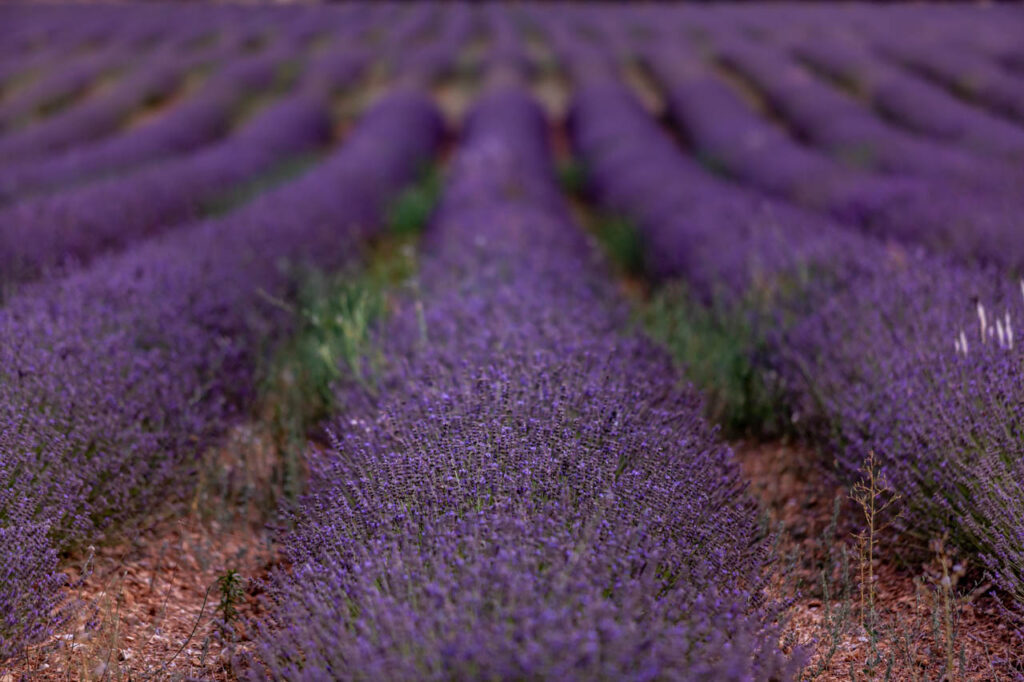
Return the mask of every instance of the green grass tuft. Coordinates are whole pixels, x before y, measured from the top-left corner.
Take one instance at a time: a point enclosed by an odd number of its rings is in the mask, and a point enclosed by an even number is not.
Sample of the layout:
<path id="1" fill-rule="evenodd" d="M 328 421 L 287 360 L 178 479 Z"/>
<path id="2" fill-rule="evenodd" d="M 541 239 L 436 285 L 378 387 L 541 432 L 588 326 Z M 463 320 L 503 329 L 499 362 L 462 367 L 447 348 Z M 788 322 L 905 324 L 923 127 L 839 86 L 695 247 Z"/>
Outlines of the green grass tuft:
<path id="1" fill-rule="evenodd" d="M 293 304 L 281 303 L 294 317 L 294 333 L 277 349 L 264 375 L 260 401 L 273 441 L 281 454 L 280 483 L 285 495 L 293 498 L 299 488 L 299 464 L 312 429 L 340 409 L 334 391 L 335 383 L 342 379 L 356 381 L 371 391 L 376 390 L 382 359 L 376 345 L 375 330 L 390 311 L 392 294 L 414 279 L 416 270 L 415 241 L 428 222 L 439 197 L 442 177 L 435 167 L 424 172 L 419 182 L 402 193 L 386 211 L 389 234 L 371 248 L 368 257 L 360 267 L 331 273 L 311 269 L 300 272 L 298 278 L 298 294 Z"/>
<path id="2" fill-rule="evenodd" d="M 425 227 L 438 202 L 442 185 L 441 172 L 435 167 L 431 166 L 423 172 L 420 181 L 403 191 L 388 209 L 386 219 L 389 232 L 396 237 L 408 237 L 418 235 Z"/>
<path id="3" fill-rule="evenodd" d="M 647 332 L 656 340 L 665 345 L 684 367 L 686 377 L 704 392 L 709 417 L 720 424 L 730 436 L 776 437 L 784 432 L 788 421 L 784 416 L 779 388 L 773 384 L 760 360 L 768 349 L 762 330 L 767 321 L 765 302 L 759 295 L 732 304 L 716 303 L 708 305 L 698 300 L 681 284 L 673 284 L 659 291 L 643 310 L 642 317 Z"/>

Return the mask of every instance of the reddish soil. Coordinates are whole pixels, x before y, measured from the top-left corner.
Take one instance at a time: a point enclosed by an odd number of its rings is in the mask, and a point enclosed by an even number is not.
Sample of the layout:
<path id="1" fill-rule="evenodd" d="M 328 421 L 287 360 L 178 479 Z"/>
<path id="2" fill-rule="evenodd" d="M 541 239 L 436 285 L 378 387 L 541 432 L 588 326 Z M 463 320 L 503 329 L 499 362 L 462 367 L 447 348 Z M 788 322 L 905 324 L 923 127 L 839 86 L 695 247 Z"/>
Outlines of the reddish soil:
<path id="1" fill-rule="evenodd" d="M 87 564 L 90 573 L 68 594 L 79 606 L 64 631 L 34 648 L 1 675 L 0 680 L 133 680 L 198 678 L 208 680 L 233 680 L 231 657 L 241 647 L 221 637 L 218 578 L 231 568 L 244 577 L 247 593 L 276 558 L 265 531 L 243 525 L 229 528 L 191 516 L 164 521 L 139 534 L 133 541 L 98 549 L 90 556 L 79 557 L 67 571 L 76 578 Z M 258 599 L 250 593 L 239 608 L 243 618 L 252 613 Z M 244 630 L 237 634 L 244 640 Z"/>
<path id="2" fill-rule="evenodd" d="M 803 679 L 831 680 L 872 679 L 913 680 L 1019 680 L 1024 651 L 984 585 L 971 584 L 967 577 L 948 591 L 942 590 L 941 555 L 907 549 L 907 541 L 889 530 L 881 533 L 874 563 L 878 624 L 875 637 L 870 637 L 861 624 L 859 563 L 856 536 L 864 527 L 864 515 L 850 497 L 850 491 L 834 482 L 823 472 L 814 452 L 786 445 L 737 443 L 734 447 L 744 473 L 773 526 L 783 528 L 780 544 L 783 581 L 773 586 L 779 597 L 793 599 L 786 627 L 786 639 L 813 648 Z M 849 580 L 843 580 L 838 569 L 844 549 L 850 558 Z M 832 541 L 827 540 L 837 498 L 839 503 Z M 947 676 L 948 642 L 952 641 L 953 671 Z M 821 578 L 827 574 L 831 598 L 826 600 Z M 960 563 L 947 553 L 950 568 Z"/>

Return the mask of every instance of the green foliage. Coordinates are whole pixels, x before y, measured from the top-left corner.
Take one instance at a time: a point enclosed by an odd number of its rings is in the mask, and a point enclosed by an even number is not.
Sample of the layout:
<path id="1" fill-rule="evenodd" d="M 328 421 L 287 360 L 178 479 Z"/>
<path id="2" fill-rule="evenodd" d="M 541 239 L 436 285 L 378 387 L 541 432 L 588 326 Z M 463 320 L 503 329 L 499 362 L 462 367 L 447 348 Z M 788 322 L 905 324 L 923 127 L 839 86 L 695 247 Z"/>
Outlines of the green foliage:
<path id="1" fill-rule="evenodd" d="M 730 435 L 776 436 L 784 429 L 778 389 L 770 383 L 759 361 L 767 346 L 761 331 L 767 312 L 763 300 L 757 295 L 733 304 L 715 303 L 707 305 L 696 299 L 682 285 L 674 284 L 657 293 L 643 310 L 643 320 L 648 333 L 667 347 L 684 366 L 687 378 L 704 391 L 710 418 L 722 424 Z"/>
<path id="2" fill-rule="evenodd" d="M 709 172 L 714 175 L 727 178 L 731 177 L 731 174 L 726 163 L 721 159 L 710 152 L 696 151 L 695 156 L 699 163 Z"/>
<path id="3" fill-rule="evenodd" d="M 264 403 L 269 407 L 274 440 L 288 449 L 303 447 L 307 431 L 312 425 L 328 416 L 335 406 L 331 385 L 347 371 L 359 381 L 366 381 L 368 373 L 365 362 L 372 349 L 370 338 L 373 324 L 384 314 L 385 298 L 378 281 L 364 273 L 343 272 L 330 274 L 309 270 L 304 276 L 296 305 L 293 309 L 297 322 L 294 334 L 279 350 L 271 366 L 264 392 Z"/>
<path id="4" fill-rule="evenodd" d="M 234 625 L 237 621 L 239 616 L 238 608 L 245 600 L 244 578 L 234 569 L 230 569 L 216 579 L 217 587 L 220 595 L 220 599 L 217 610 L 221 613 L 221 623 L 222 635 L 226 638 L 230 638 L 234 630 Z"/>
<path id="5" fill-rule="evenodd" d="M 213 217 L 223 215 L 250 201 L 262 193 L 276 186 L 284 183 L 297 177 L 307 170 L 321 158 L 321 154 L 310 152 L 293 157 L 275 165 L 271 168 L 248 181 L 235 186 L 225 193 L 206 203 L 202 208 L 204 214 Z"/>
<path id="6" fill-rule="evenodd" d="M 642 275 L 644 271 L 644 244 L 639 231 L 629 219 L 614 214 L 592 213 L 584 209 L 584 221 L 615 264 L 626 274 L 633 277 Z M 586 167 L 577 159 L 569 158 L 559 163 L 557 171 L 559 182 L 564 194 L 580 197 L 586 189 L 587 179 Z"/>
<path id="7" fill-rule="evenodd" d="M 403 191 L 388 209 L 386 219 L 389 232 L 396 237 L 407 237 L 418 235 L 426 225 L 437 204 L 442 184 L 441 175 L 436 167 L 430 167 L 423 172 L 419 182 Z"/>
<path id="8" fill-rule="evenodd" d="M 685 367 L 687 377 L 704 392 L 710 417 L 722 425 L 729 435 L 774 438 L 785 436 L 805 437 L 809 426 L 806 419 L 794 424 L 787 397 L 776 370 L 786 330 L 822 305 L 822 298 L 839 286 L 839 275 L 826 264 L 808 264 L 769 276 L 754 275 L 752 282 L 742 297 L 715 296 L 709 304 L 698 298 L 680 282 L 671 283 L 661 288 L 643 310 L 642 317 L 648 333 L 666 346 Z"/>
<path id="9" fill-rule="evenodd" d="M 605 250 L 620 269 L 625 273 L 631 276 L 640 276 L 644 271 L 644 244 L 640 233 L 632 222 L 627 219 L 615 216 L 602 216 L 597 219 L 594 225 L 594 232 Z"/>
<path id="10" fill-rule="evenodd" d="M 261 400 L 273 441 L 281 454 L 280 482 L 285 496 L 293 496 L 298 491 L 299 465 L 311 428 L 338 410 L 333 385 L 342 378 L 359 382 L 374 391 L 382 359 L 374 344 L 374 330 L 389 310 L 389 293 L 412 279 L 416 269 L 414 239 L 427 223 L 439 196 L 441 179 L 436 167 L 424 172 L 420 182 L 406 190 L 391 206 L 386 215 L 390 234 L 371 249 L 364 266 L 332 273 L 310 270 L 300 273 L 298 291 L 294 304 L 279 303 L 294 316 L 294 332 L 277 350 L 265 375 Z"/>
<path id="11" fill-rule="evenodd" d="M 557 170 L 559 183 L 565 193 L 572 195 L 578 195 L 582 193 L 585 188 L 587 179 L 586 167 L 577 159 L 571 158 L 560 163 Z"/>

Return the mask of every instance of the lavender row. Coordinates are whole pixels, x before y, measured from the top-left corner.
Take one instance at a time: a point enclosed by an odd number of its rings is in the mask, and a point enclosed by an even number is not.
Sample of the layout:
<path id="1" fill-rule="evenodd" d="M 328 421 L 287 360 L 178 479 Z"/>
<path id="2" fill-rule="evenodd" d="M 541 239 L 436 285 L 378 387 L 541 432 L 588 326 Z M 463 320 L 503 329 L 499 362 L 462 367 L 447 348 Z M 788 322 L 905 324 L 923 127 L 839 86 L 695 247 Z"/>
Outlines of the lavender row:
<path id="1" fill-rule="evenodd" d="M 428 87 L 436 81 L 451 72 L 457 61 L 458 53 L 472 36 L 475 26 L 472 13 L 465 7 L 456 6 L 443 13 L 437 11 L 416 17 L 412 24 L 421 35 L 411 46 L 395 40 L 395 36 L 391 36 L 391 41 L 387 53 L 391 54 L 390 66 L 394 74 L 403 82 L 415 83 Z"/>
<path id="2" fill-rule="evenodd" d="M 494 70 L 498 67 L 509 70 L 527 77 L 534 75 L 536 70 L 531 57 L 527 52 L 522 32 L 511 12 L 499 6 L 490 6 L 485 9 L 485 22 L 489 36 L 489 44 L 482 66 L 485 72 Z"/>
<path id="3" fill-rule="evenodd" d="M 372 233 L 387 198 L 406 184 L 435 151 L 441 126 L 431 105 L 414 93 L 395 93 L 376 105 L 355 128 L 344 146 L 315 170 L 222 219 L 200 222 L 101 262 L 71 277 L 30 287 L 0 310 L 0 434 L 4 449 L 0 570 L 4 578 L 0 655 L 8 655 L 51 625 L 51 608 L 60 595 L 47 587 L 60 579 L 54 564 L 54 547 L 91 540 L 103 529 L 183 494 L 192 486 L 196 458 L 251 395 L 254 363 L 267 343 L 287 327 L 287 320 L 266 298 L 286 296 L 297 268 L 307 263 L 322 267 L 336 266 L 358 255 L 359 241 Z"/>
<path id="4" fill-rule="evenodd" d="M 126 177 L 115 177 L 62 192 L 21 201 L 0 213 L 1 268 L 7 282 L 34 278 L 48 269 L 70 263 L 77 264 L 200 215 L 206 205 L 240 183 L 268 171 L 284 160 L 320 149 L 331 137 L 330 101 L 317 87 L 302 89 L 258 114 L 232 135 L 217 144 L 185 156 L 153 164 Z M 341 72 L 342 77 L 352 77 L 354 73 Z"/>
<path id="5" fill-rule="evenodd" d="M 1024 156 L 1024 129 L 958 100 L 940 87 L 908 74 L 876 57 L 861 41 L 848 39 L 827 40 L 821 36 L 799 40 L 792 48 L 794 53 L 813 67 L 854 88 L 884 115 L 917 132 L 939 139 L 959 144 L 972 151 L 1019 162 Z"/>
<path id="6" fill-rule="evenodd" d="M 1024 87 L 1021 83 L 1021 77 L 1006 72 L 980 54 L 965 50 L 950 53 L 942 43 L 922 40 L 906 40 L 905 34 L 900 40 L 891 35 L 877 40 L 878 49 L 886 56 L 925 76 L 969 101 L 976 102 L 994 112 L 1017 122 L 1024 123 Z"/>
<path id="7" fill-rule="evenodd" d="M 384 24 L 390 28 L 382 35 L 376 48 L 380 58 L 394 71 L 400 73 L 410 70 L 415 71 L 415 60 L 409 56 L 414 55 L 430 43 L 430 36 L 432 29 L 436 28 L 439 12 L 427 5 L 419 5 L 399 13 L 398 7 L 394 9 L 395 16 L 389 17 Z"/>
<path id="8" fill-rule="evenodd" d="M 32 278 L 47 269 L 67 263 L 80 263 L 103 251 L 116 248 L 199 214 L 207 203 L 241 181 L 258 175 L 283 159 L 314 147 L 325 140 L 327 104 L 320 96 L 299 95 L 295 104 L 267 112 L 221 144 L 186 157 L 155 164 L 123 180 L 113 178 L 58 194 L 23 201 L 0 214 L 0 229 L 8 246 L 5 252 L 5 278 L 8 282 Z M 31 171 L 73 175 L 141 154 L 139 142 L 159 141 L 162 133 L 176 134 L 182 123 L 173 120 L 169 126 L 157 126 L 157 136 L 127 135 L 124 140 L 99 147 L 94 155 L 69 154 L 70 164 L 52 163 L 27 168 L 27 182 L 31 181 Z M 334 91 L 351 82 L 361 73 L 367 54 L 345 48 L 317 56 L 301 76 L 306 89 Z M 214 96 L 243 95 L 239 90 L 269 74 L 273 62 L 281 63 L 299 50 L 301 39 L 283 44 L 238 70 L 232 70 L 210 83 Z M 418 63 L 414 66 L 425 73 L 446 68 L 455 55 L 446 40 L 446 51 L 438 52 L 428 62 L 434 66 Z M 454 38 L 465 31 L 465 22 L 446 22 L 447 37 Z M 19 170 L 13 168 L 10 192 L 20 192 L 25 184 L 18 184 Z M 348 38 L 357 27 L 345 26 L 335 37 Z M 239 75 L 247 76 L 245 84 L 229 81 Z M 199 107 L 199 113 L 210 115 L 209 108 Z"/>
<path id="9" fill-rule="evenodd" d="M 18 123 L 28 120 L 38 112 L 44 112 L 48 109 L 57 107 L 64 102 L 71 101 L 85 93 L 102 75 L 111 73 L 117 66 L 124 63 L 131 53 L 125 46 L 114 46 L 95 54 L 84 57 L 32 83 L 0 105 L 0 129 L 6 133 L 0 140 L 4 140 Z"/>
<path id="10" fill-rule="evenodd" d="M 834 205 L 842 209 L 847 196 L 875 192 L 881 193 L 894 184 L 891 178 L 879 179 L 844 167 L 816 151 L 794 141 L 784 131 L 761 117 L 744 100 L 716 75 L 697 52 L 683 43 L 664 44 L 654 43 L 642 56 L 645 64 L 654 75 L 667 101 L 670 116 L 706 164 L 777 195 L 787 195 L 830 208 Z"/>
<path id="11" fill-rule="evenodd" d="M 203 44 L 208 28 L 185 25 L 171 27 L 161 38 L 157 46 L 144 49 L 125 47 L 108 51 L 113 62 L 107 65 L 108 76 L 122 70 L 109 86 L 56 113 L 0 138 L 0 153 L 11 162 L 32 160 L 65 150 L 74 145 L 99 139 L 120 129 L 133 114 L 152 102 L 169 98 L 189 74 L 218 64 L 234 56 L 245 54 L 247 41 L 260 36 L 259 31 L 225 32 L 217 36 L 212 44 Z M 309 37 L 292 25 L 274 40 L 281 49 L 298 50 Z M 83 73 L 83 88 L 94 87 L 102 74 L 94 68 Z M 94 82 L 86 83 L 90 75 Z M 126 69 L 124 64 L 134 64 Z"/>
<path id="12" fill-rule="evenodd" d="M 1010 600 L 1024 603 L 1020 528 L 1024 527 L 1020 436 L 1020 333 L 1014 329 L 1024 311 L 1017 288 L 989 272 L 967 269 L 934 257 L 881 245 L 790 207 L 764 202 L 736 187 L 712 179 L 670 146 L 658 127 L 618 84 L 597 83 L 579 89 L 572 119 L 574 145 L 587 167 L 594 197 L 607 208 L 633 217 L 645 241 L 653 274 L 680 277 L 711 306 L 745 319 L 747 364 L 768 389 L 787 428 L 817 442 L 848 480 L 856 477 L 870 451 L 880 458 L 883 473 L 904 496 L 904 529 L 924 535 L 948 532 L 984 566 Z"/>
<path id="13" fill-rule="evenodd" d="M 286 538 L 292 570 L 278 577 L 274 617 L 264 627 L 259 654 L 271 679 L 786 679 L 793 670 L 777 649 L 778 634 L 768 625 L 759 589 L 766 547 L 756 538 L 755 515 L 740 486 L 731 453 L 702 421 L 697 396 L 680 386 L 664 355 L 642 338 L 619 335 L 627 312 L 558 194 L 541 110 L 518 89 L 498 89 L 474 106 L 441 205 L 427 234 L 416 299 L 407 300 L 380 332 L 378 344 L 385 357 L 378 395 L 344 383 L 337 389 L 345 412 L 328 425 L 336 436 L 334 450 L 317 459 L 314 484 L 296 516 L 296 530 Z"/>
<path id="14" fill-rule="evenodd" d="M 0 66 L 0 101 L 3 107 L 8 107 L 7 103 L 21 87 L 25 87 L 61 61 L 66 55 L 80 53 L 93 39 L 91 35 L 86 34 L 85 36 L 67 37 L 60 44 L 54 45 L 46 50 L 38 50 L 22 56 L 6 54 Z"/>
<path id="15" fill-rule="evenodd" d="M 873 53 L 873 46 L 891 50 L 890 57 L 909 42 L 922 41 L 946 47 L 944 59 L 948 64 L 958 56 L 975 57 L 973 63 L 1008 92 L 1021 75 L 1002 68 L 1011 63 L 1024 64 L 1018 36 L 1024 26 L 1020 13 L 1009 7 L 985 9 L 963 6 L 946 8 L 942 11 L 922 11 L 918 8 L 828 4 L 816 7 L 775 5 L 770 7 L 743 6 L 707 8 L 656 6 L 623 9 L 564 8 L 560 14 L 549 13 L 549 21 L 572 24 L 581 31 L 595 31 L 599 41 L 616 51 L 648 46 L 654 37 L 669 44 L 705 39 L 726 32 L 753 42 L 767 41 L 784 46 L 819 69 L 865 96 L 884 116 L 899 125 L 940 140 L 958 142 L 979 154 L 1019 161 L 1023 129 L 943 92 L 943 88 L 916 76 L 895 61 Z"/>
<path id="16" fill-rule="evenodd" d="M 1012 166 L 976 157 L 958 148 L 912 134 L 885 121 L 851 95 L 828 84 L 803 65 L 776 48 L 742 39 L 732 31 L 714 38 L 712 49 L 715 57 L 742 75 L 801 138 L 825 148 L 829 153 L 853 167 L 943 179 L 976 189 L 991 189 L 1003 185 L 1002 191 L 1010 191 Z"/>
<path id="17" fill-rule="evenodd" d="M 87 19 L 80 30 L 85 34 L 79 38 L 57 43 L 55 47 L 35 58 L 43 73 L 9 95 L 0 106 L 0 129 L 7 134 L 0 139 L 6 141 L 16 123 L 31 127 L 34 114 L 41 113 L 44 121 L 49 108 L 60 108 L 61 104 L 75 103 L 106 77 L 110 78 L 140 57 L 146 59 L 167 50 L 178 51 L 187 55 L 189 46 L 206 33 L 204 29 L 185 23 L 169 26 L 153 20 L 127 21 L 123 18 L 105 17 L 103 25 L 97 26 Z M 20 64 L 13 59 L 8 78 L 14 77 L 19 70 L 27 70 L 31 64 Z M 33 13 L 27 12 L 22 16 L 15 16 L 14 23 L 32 17 Z M 24 25 L 33 26 L 36 22 L 29 20 Z"/>
<path id="18" fill-rule="evenodd" d="M 85 14 L 75 11 L 42 12 L 27 6 L 8 5 L 3 8 L 0 24 L 5 30 L 0 49 L 4 50 L 0 76 L 0 83 L 10 87 L 11 82 L 32 72 L 42 70 L 46 81 L 46 72 L 64 65 L 69 54 L 93 62 L 96 56 L 102 64 L 105 57 L 117 51 L 127 52 L 144 51 L 154 43 L 160 43 L 167 33 L 167 24 L 154 17 L 137 17 L 129 23 L 112 20 L 112 16 L 102 11 Z M 27 86 L 28 92 L 5 93 L 7 101 L 0 108 L 0 130 L 4 129 L 18 111 L 27 112 L 51 98 L 71 95 L 88 80 L 58 72 L 50 85 L 39 82 L 37 86 Z M 77 66 L 64 71 L 82 73 Z M 93 63 L 88 63 L 86 70 L 94 69 Z M 71 87 L 60 86 L 61 81 Z M 194 30 L 184 25 L 185 30 Z"/>
<path id="19" fill-rule="evenodd" d="M 176 44 L 182 57 L 197 50 L 211 49 L 225 52 L 250 50 L 271 39 L 277 42 L 306 43 L 315 38 L 336 33 L 342 38 L 374 21 L 378 12 L 371 6 L 356 6 L 341 8 L 306 8 L 300 11 L 284 11 L 279 8 L 206 7 L 202 12 L 203 22 L 197 25 L 195 11 L 170 6 L 90 8 L 92 13 L 73 7 L 49 8 L 22 6 L 5 8 L 6 26 L 22 30 L 30 46 L 36 41 L 56 45 L 55 49 L 25 47 L 26 58 L 6 61 L 0 71 L 0 83 L 12 80 L 35 65 L 43 70 L 34 80 L 20 86 L 0 100 L 0 131 L 30 115 L 40 107 L 73 99 L 95 85 L 98 77 L 153 51 L 167 50 Z"/>
<path id="20" fill-rule="evenodd" d="M 577 83 L 568 123 L 575 151 L 584 165 L 590 193 L 607 211 L 633 219 L 643 241 L 645 269 L 658 281 L 684 276 L 701 299 L 709 303 L 717 299 L 736 300 L 760 280 L 771 280 L 808 262 L 829 262 L 836 251 L 862 247 L 865 241 L 812 213 L 763 196 L 713 176 L 697 161 L 680 153 L 670 135 L 659 127 L 627 88 L 611 75 Z M 750 261 L 756 253 L 756 265 Z"/>
<path id="21" fill-rule="evenodd" d="M 296 54 L 291 51 L 272 49 L 261 54 L 246 56 L 227 63 L 206 81 L 197 92 L 150 122 L 132 128 L 120 134 L 89 144 L 80 145 L 66 152 L 31 162 L 16 164 L 0 169 L 0 201 L 8 201 L 64 184 L 91 179 L 146 162 L 193 151 L 229 132 L 232 122 L 240 107 L 246 100 L 270 89 L 277 81 L 281 67 Z"/>
<path id="22" fill-rule="evenodd" d="M 911 64 L 896 57 L 901 53 L 907 55 L 928 44 L 946 46 L 942 69 L 954 69 L 962 74 L 989 79 L 1008 85 L 1012 84 L 1014 76 L 1020 77 L 1024 63 L 1024 50 L 1020 46 L 1019 35 L 1024 26 L 1021 13 L 1009 5 L 989 10 L 977 6 L 959 5 L 923 12 L 910 7 L 892 7 L 881 10 L 865 6 L 829 7 L 817 12 L 794 9 L 784 16 L 770 12 L 753 12 L 744 18 L 750 27 L 773 37 L 781 33 L 787 38 L 806 36 L 841 25 L 851 27 L 851 34 L 864 39 L 882 54 L 906 65 Z M 961 61 L 956 64 L 947 57 L 955 54 Z"/>
<path id="23" fill-rule="evenodd" d="M 131 115 L 153 102 L 169 99 L 176 90 L 182 86 L 190 73 L 194 73 L 205 64 L 215 63 L 231 53 L 231 49 L 221 49 L 191 54 L 182 51 L 180 44 L 172 43 L 144 57 L 140 63 L 105 90 L 89 96 L 82 102 L 23 129 L 9 133 L 0 139 L 0 155 L 12 163 L 35 159 L 65 150 L 75 145 L 99 139 L 116 131 L 130 119 Z M 118 57 L 119 61 L 127 62 L 131 57 L 126 54 Z"/>
<path id="24" fill-rule="evenodd" d="M 757 114 L 696 55 L 678 44 L 670 49 L 652 48 L 647 59 L 665 89 L 673 119 L 696 146 L 704 162 L 773 195 L 828 212 L 840 220 L 861 227 L 880 236 L 912 244 L 922 244 L 938 252 L 950 253 L 965 261 L 993 263 L 1018 270 L 1024 263 L 1024 252 L 1016 239 L 1022 208 L 1018 194 L 1000 180 L 1000 188 L 972 187 L 942 179 L 869 172 L 849 167 L 791 138 L 787 132 Z M 983 177 L 997 177 L 995 169 L 989 169 Z"/>

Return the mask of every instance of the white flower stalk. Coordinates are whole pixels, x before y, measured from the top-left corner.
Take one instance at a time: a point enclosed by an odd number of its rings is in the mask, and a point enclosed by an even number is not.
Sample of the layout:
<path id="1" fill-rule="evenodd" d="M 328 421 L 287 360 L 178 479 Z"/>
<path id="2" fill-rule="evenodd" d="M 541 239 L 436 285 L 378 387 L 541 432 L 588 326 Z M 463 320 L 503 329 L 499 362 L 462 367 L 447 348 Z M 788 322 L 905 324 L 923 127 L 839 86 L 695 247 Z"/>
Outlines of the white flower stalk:
<path id="1" fill-rule="evenodd" d="M 1011 318 L 1008 310 L 1005 314 L 1005 326 L 1007 341 L 1007 348 L 1011 351 L 1013 348 L 1013 341 L 1014 337 L 1011 322 Z"/>
<path id="2" fill-rule="evenodd" d="M 963 329 L 961 329 L 960 334 L 960 346 L 965 357 L 968 355 L 968 344 L 966 335 Z"/>
<path id="3" fill-rule="evenodd" d="M 1006 349 L 1006 342 L 1004 330 L 1003 325 L 1001 319 L 997 317 L 995 327 L 997 339 L 998 344 L 1000 349 Z"/>
<path id="4" fill-rule="evenodd" d="M 980 301 L 977 305 L 977 309 L 980 327 L 980 335 L 982 343 L 985 343 L 987 327 L 985 309 L 982 303 Z"/>

